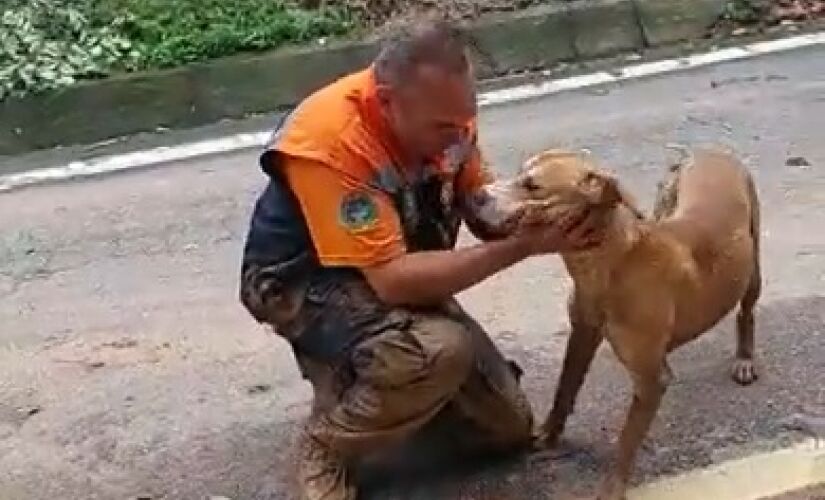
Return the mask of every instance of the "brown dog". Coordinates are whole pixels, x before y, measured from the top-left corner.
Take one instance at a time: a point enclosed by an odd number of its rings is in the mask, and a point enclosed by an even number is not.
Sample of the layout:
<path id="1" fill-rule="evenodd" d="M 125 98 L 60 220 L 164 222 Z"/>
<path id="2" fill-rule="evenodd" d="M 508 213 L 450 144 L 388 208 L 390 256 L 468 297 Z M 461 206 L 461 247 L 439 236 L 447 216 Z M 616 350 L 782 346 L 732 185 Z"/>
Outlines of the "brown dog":
<path id="1" fill-rule="evenodd" d="M 624 497 L 635 455 L 650 426 L 672 374 L 667 362 L 668 353 L 712 328 L 739 303 L 736 359 L 733 366 L 733 379 L 744 386 L 756 380 L 754 365 L 754 326 L 753 309 L 760 293 L 759 238 L 759 210 L 756 189 L 745 167 L 732 155 L 716 151 L 696 151 L 687 155 L 686 161 L 671 170 L 669 178 L 661 185 L 653 220 L 646 220 L 613 178 L 598 170 L 586 156 L 552 149 L 529 160 L 519 175 L 496 194 L 525 204 L 529 219 L 540 219 L 555 211 L 584 206 L 596 211 L 605 224 L 605 241 L 595 249 L 562 256 L 575 285 L 569 304 L 569 317 L 572 328 L 553 407 L 538 436 L 542 445 L 553 446 L 562 432 L 598 346 L 606 338 L 632 378 L 634 395 L 620 439 L 617 462 L 600 488 L 599 500 L 617 500 Z"/>

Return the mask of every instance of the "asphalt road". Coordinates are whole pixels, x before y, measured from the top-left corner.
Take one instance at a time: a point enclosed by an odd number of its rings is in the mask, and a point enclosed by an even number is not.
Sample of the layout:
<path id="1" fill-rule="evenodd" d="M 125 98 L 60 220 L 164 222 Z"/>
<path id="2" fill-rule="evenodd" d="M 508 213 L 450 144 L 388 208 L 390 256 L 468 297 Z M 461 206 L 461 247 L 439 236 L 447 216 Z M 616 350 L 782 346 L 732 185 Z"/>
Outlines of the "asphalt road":
<path id="1" fill-rule="evenodd" d="M 31 188 L 0 195 L 0 450 L 0 499 L 200 499 L 216 494 L 238 499 L 289 499 L 291 436 L 307 409 L 309 391 L 292 364 L 287 346 L 250 321 L 235 299 L 240 248 L 252 202 L 264 183 L 253 154 L 246 152 L 80 182 Z M 665 143 L 722 143 L 736 148 L 754 170 L 764 205 L 764 263 L 766 286 L 757 317 L 761 379 L 753 388 L 739 388 L 727 377 L 734 339 L 730 321 L 677 353 L 672 363 L 677 376 L 639 461 L 636 482 L 780 446 L 802 437 L 794 417 L 825 412 L 825 74 L 825 49 L 819 47 L 487 109 L 483 114 L 481 130 L 489 159 L 504 176 L 531 154 L 551 145 L 590 148 L 641 200 L 649 202 L 666 163 Z M 455 499 L 555 499 L 590 493 L 608 457 L 629 397 L 627 380 L 608 349 L 602 352 L 585 387 L 561 454 L 526 457 L 434 478 L 391 477 L 407 481 L 393 487 L 377 486 L 372 498 Z M 566 325 L 562 301 L 569 285 L 556 258 L 541 258 L 520 264 L 461 296 L 462 302 L 487 326 L 502 349 L 526 367 L 526 387 L 540 415 L 546 411 L 557 378 Z"/>

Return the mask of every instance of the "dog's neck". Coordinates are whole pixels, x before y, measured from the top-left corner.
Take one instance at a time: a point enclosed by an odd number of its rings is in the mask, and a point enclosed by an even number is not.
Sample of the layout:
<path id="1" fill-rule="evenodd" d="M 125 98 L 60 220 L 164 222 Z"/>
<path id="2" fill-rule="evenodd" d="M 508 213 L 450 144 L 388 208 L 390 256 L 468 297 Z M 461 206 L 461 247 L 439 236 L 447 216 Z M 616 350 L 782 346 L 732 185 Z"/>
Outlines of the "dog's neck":
<path id="1" fill-rule="evenodd" d="M 646 229 L 646 222 L 637 209 L 631 204 L 621 203 L 613 207 L 603 209 L 604 238 L 598 246 L 587 250 L 561 254 L 564 262 L 573 280 L 577 282 L 597 280 L 601 281 L 608 272 L 629 252 L 640 242 Z"/>

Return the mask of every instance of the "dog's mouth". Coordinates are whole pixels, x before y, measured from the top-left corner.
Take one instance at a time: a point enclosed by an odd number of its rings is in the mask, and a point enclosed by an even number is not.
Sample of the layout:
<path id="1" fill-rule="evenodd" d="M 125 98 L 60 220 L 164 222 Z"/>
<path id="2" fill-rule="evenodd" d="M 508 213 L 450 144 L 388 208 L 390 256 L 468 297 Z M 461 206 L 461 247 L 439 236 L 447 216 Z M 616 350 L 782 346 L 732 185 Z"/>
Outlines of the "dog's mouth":
<path id="1" fill-rule="evenodd" d="M 519 227 L 527 228 L 535 226 L 540 226 L 554 224 L 571 217 L 597 216 L 600 221 L 607 219 L 607 212 L 603 212 L 596 208 L 578 203 L 558 202 L 542 202 L 544 203 L 529 204 L 525 207 L 523 215 L 519 222 Z"/>
<path id="2" fill-rule="evenodd" d="M 511 180 L 501 180 L 488 185 L 477 195 L 474 202 L 477 214 L 489 225 L 493 227 L 514 229 L 521 226 L 548 222 L 552 222 L 563 214 L 581 207 L 580 200 L 571 200 L 571 197 L 561 193 L 552 193 L 542 192 L 540 197 L 525 189 L 517 179 Z"/>

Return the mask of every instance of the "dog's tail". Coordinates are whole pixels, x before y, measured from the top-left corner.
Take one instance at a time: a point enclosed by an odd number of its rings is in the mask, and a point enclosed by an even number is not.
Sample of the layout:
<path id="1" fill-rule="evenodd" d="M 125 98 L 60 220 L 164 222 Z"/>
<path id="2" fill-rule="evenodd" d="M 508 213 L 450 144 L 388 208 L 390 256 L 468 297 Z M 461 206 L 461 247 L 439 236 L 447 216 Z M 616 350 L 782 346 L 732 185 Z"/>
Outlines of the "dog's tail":
<path id="1" fill-rule="evenodd" d="M 752 176 L 750 172 L 745 170 L 744 174 L 746 178 L 747 187 L 751 213 L 750 230 L 754 245 L 754 256 L 757 262 L 760 256 L 761 222 L 761 211 L 758 193 Z"/>
<path id="2" fill-rule="evenodd" d="M 693 150 L 689 147 L 685 145 L 676 143 L 670 143 L 665 146 L 667 150 L 675 152 L 679 154 L 679 158 L 671 163 L 669 166 L 669 172 L 675 172 L 683 168 L 684 166 L 689 164 L 693 159 Z"/>
<path id="3" fill-rule="evenodd" d="M 654 220 L 661 220 L 673 214 L 676 208 L 678 200 L 678 192 L 679 180 L 682 169 L 693 161 L 693 152 L 689 147 L 679 144 L 667 144 L 666 149 L 679 153 L 679 158 L 671 162 L 668 167 L 668 171 L 664 179 L 658 183 L 656 199 L 654 206 L 653 215 Z"/>
<path id="4" fill-rule="evenodd" d="M 761 209 L 757 189 L 751 173 L 743 167 L 750 207 L 750 229 L 753 247 L 753 266 L 749 284 L 742 298 L 738 322 L 746 327 L 739 326 L 739 331 L 747 332 L 749 323 L 750 337 L 750 344 L 752 345 L 753 328 L 752 324 L 753 318 L 752 310 L 761 293 L 763 285 L 761 266 L 760 240 L 761 236 Z M 744 340 L 740 337 L 740 344 Z M 748 340 L 747 336 L 744 341 Z"/>

